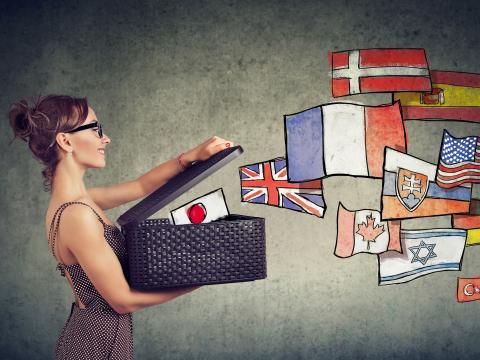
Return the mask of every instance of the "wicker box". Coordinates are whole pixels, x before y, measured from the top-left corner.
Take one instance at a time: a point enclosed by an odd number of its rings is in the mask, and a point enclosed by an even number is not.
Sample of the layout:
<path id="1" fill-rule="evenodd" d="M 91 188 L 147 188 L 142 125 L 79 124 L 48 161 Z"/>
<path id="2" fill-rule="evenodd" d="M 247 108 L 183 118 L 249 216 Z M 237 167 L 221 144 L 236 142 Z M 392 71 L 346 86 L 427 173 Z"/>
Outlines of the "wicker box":
<path id="1" fill-rule="evenodd" d="M 266 279 L 265 219 L 233 214 L 223 219 L 203 224 L 172 225 L 167 219 L 146 219 L 152 214 L 243 152 L 240 146 L 223 151 L 213 156 L 209 160 L 195 164 L 174 178 L 118 218 L 118 222 L 127 241 L 129 264 L 127 276 L 130 286 L 140 290 L 146 290 L 184 286 L 226 283 Z"/>

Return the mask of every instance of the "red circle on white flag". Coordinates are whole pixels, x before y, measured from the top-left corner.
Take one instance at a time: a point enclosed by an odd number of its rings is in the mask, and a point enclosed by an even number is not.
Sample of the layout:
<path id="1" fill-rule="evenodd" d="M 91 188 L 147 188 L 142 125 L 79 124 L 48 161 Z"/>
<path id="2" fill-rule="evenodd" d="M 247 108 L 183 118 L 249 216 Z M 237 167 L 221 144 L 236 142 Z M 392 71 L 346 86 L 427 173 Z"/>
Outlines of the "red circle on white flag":
<path id="1" fill-rule="evenodd" d="M 197 224 L 201 223 L 205 220 L 207 213 L 205 206 L 201 203 L 197 203 L 190 206 L 187 210 L 187 214 L 188 218 L 192 224 Z"/>

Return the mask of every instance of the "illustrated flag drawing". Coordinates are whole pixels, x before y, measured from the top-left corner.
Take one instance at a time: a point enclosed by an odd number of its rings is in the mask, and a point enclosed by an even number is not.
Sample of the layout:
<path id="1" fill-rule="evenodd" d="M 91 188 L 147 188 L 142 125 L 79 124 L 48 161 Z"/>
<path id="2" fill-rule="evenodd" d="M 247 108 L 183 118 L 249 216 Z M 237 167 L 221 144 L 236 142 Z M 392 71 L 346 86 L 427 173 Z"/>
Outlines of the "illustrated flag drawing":
<path id="1" fill-rule="evenodd" d="M 288 174 L 289 181 L 298 182 L 322 178 L 331 175 L 344 175 L 378 177 L 382 177 L 383 173 L 382 167 L 385 145 L 401 151 L 406 151 L 403 122 L 401 116 L 399 102 L 391 105 L 375 106 L 367 106 L 343 103 L 326 104 L 291 115 L 285 115 L 285 132 Z"/>
<path id="2" fill-rule="evenodd" d="M 402 112 L 404 120 L 416 120 L 420 119 L 429 120 L 458 120 L 472 122 L 480 122 L 480 74 L 446 71 L 439 71 L 431 70 L 432 91 L 426 92 L 412 92 L 394 93 L 393 97 L 395 101 L 400 100 L 402 107 Z"/>
<path id="3" fill-rule="evenodd" d="M 446 130 L 444 130 L 442 142 L 439 157 L 439 162 L 437 170 L 436 183 L 443 188 L 451 188 L 464 183 L 480 183 L 480 139 L 476 136 L 470 136 L 462 138 L 455 138 Z"/>
<path id="4" fill-rule="evenodd" d="M 458 278 L 457 285 L 457 302 L 467 302 L 471 301 L 480 300 L 480 277 L 476 277 L 474 278 Z"/>
<path id="5" fill-rule="evenodd" d="M 401 252 L 400 241 L 400 221 L 380 221 L 380 212 L 375 210 L 368 210 L 364 209 L 355 211 L 349 211 L 340 203 L 338 208 L 337 219 L 337 236 L 335 250 L 334 254 L 338 257 L 344 258 L 359 253 L 367 253 L 378 254 L 390 250 Z"/>
<path id="6" fill-rule="evenodd" d="M 461 229 L 467 230 L 467 235 L 466 246 L 480 245 L 480 215 L 472 215 L 452 215 L 452 228 Z"/>
<path id="7" fill-rule="evenodd" d="M 403 250 L 403 253 L 389 251 L 378 255 L 379 269 L 379 285 L 384 285 L 408 282 L 421 276 L 435 272 L 451 270 L 452 271 L 461 269 L 461 264 L 464 251 L 466 232 L 463 230 L 451 229 L 431 229 L 427 230 L 401 230 L 400 235 L 401 246 Z"/>
<path id="8" fill-rule="evenodd" d="M 364 93 L 405 91 L 431 91 L 431 83 L 427 60 L 424 49 L 359 49 L 331 53 L 332 75 L 332 93 L 334 97 Z"/>
<path id="9" fill-rule="evenodd" d="M 476 199 L 477 195 L 472 192 L 472 200 L 470 206 L 470 210 L 469 214 L 471 214 L 480 215 L 480 200 Z"/>
<path id="10" fill-rule="evenodd" d="M 435 182 L 436 166 L 427 162 L 409 155 L 386 147 L 385 156 L 382 197 L 382 220 L 422 217 L 460 213 L 468 213 L 471 199 L 471 184 L 466 184 L 447 189 L 439 187 Z"/>
<path id="11" fill-rule="evenodd" d="M 187 203 L 176 209 L 171 211 L 170 215 L 175 225 L 188 224 L 194 224 L 207 223 L 228 216 L 229 214 L 223 191 L 221 188 L 197 198 Z"/>
<path id="12" fill-rule="evenodd" d="M 285 158 L 278 158 L 264 162 L 246 165 L 239 168 L 241 184 L 241 196 L 242 202 L 249 202 L 269 205 L 306 213 L 314 215 L 318 217 L 322 217 L 326 208 L 323 195 L 322 186 L 322 182 L 319 180 L 297 183 L 292 183 L 288 181 L 287 167 Z"/>
<path id="13" fill-rule="evenodd" d="M 457 214 L 459 215 L 452 215 L 452 226 L 453 228 L 464 229 L 473 229 L 480 228 L 480 215 L 472 215 L 468 214 L 464 215 Z"/>

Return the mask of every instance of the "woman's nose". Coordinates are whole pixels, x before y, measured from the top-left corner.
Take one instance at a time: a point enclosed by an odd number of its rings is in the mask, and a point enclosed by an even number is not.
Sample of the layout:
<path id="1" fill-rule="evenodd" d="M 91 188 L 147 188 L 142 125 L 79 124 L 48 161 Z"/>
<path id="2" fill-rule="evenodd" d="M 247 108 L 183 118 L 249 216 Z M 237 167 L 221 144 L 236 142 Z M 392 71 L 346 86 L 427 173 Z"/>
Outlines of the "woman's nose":
<path id="1" fill-rule="evenodd" d="M 111 142 L 110 138 L 105 134 L 103 134 L 102 141 L 103 143 L 107 143 L 107 144 Z"/>

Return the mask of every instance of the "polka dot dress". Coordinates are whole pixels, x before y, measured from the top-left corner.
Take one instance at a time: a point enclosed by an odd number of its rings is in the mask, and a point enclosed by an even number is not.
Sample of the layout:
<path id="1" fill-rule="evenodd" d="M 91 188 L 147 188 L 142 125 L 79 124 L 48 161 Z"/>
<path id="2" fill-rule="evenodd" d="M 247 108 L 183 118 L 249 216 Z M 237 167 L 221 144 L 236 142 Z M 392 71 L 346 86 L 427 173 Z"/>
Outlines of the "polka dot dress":
<path id="1" fill-rule="evenodd" d="M 65 270 L 69 274 L 72 281 L 74 290 L 81 302 L 85 305 L 85 309 L 81 309 L 74 301 L 72 305 L 69 318 L 62 329 L 55 348 L 55 359 L 133 359 L 133 326 L 131 313 L 120 314 L 113 310 L 97 291 L 79 264 L 65 265 L 58 262 L 57 269 L 61 270 L 61 275 L 65 277 Z M 114 225 L 106 224 L 94 209 L 82 202 L 68 202 L 60 206 L 53 217 L 50 229 L 50 237 L 53 232 L 52 251 L 55 257 L 55 240 L 59 225 L 61 214 L 66 207 L 72 204 L 80 204 L 88 206 L 94 211 L 97 217 L 104 227 L 104 237 L 117 256 L 126 274 L 127 256 L 125 240 L 120 230 Z"/>

